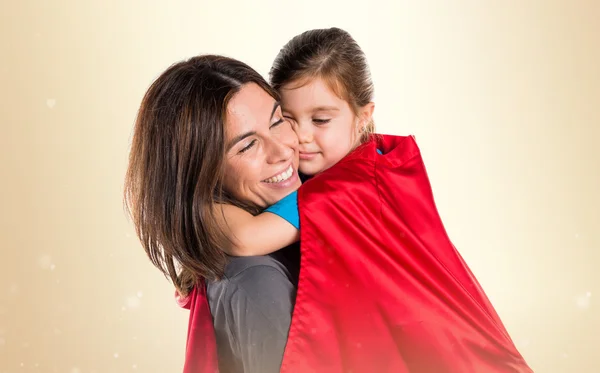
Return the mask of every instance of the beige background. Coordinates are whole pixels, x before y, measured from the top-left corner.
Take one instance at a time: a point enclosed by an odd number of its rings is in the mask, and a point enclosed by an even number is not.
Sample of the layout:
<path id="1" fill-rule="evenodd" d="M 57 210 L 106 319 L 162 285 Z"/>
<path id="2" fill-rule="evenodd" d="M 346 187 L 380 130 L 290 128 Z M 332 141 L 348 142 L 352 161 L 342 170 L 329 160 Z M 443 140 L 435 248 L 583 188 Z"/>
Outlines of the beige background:
<path id="1" fill-rule="evenodd" d="M 600 4 L 597 0 L 413 1 L 365 1 L 358 3 L 327 1 L 198 1 L 126 1 L 3 1 L 0 12 L 0 186 L 0 373 L 27 372 L 178 372 L 182 368 L 188 313 L 175 305 L 172 286 L 149 264 L 122 209 L 121 193 L 133 120 L 144 91 L 155 77 L 173 62 L 200 53 L 221 53 L 244 60 L 265 75 L 277 51 L 289 38 L 306 29 L 336 25 L 350 31 L 368 55 L 376 84 L 376 120 L 380 133 L 415 134 L 424 154 L 440 210 L 450 234 L 490 296 L 519 347 L 536 372 L 600 372 L 600 305 L 600 253 Z"/>

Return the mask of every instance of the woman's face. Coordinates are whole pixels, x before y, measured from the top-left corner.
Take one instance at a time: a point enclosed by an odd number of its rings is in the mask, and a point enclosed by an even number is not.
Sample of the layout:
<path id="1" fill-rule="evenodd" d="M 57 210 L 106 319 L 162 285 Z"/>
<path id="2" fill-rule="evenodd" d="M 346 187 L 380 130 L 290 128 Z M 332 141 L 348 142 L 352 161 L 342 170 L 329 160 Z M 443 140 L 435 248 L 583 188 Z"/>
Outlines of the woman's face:
<path id="1" fill-rule="evenodd" d="M 254 82 L 243 86 L 228 103 L 225 121 L 226 158 L 225 165 L 224 189 L 238 200 L 253 203 L 263 208 L 273 204 L 300 187 L 301 182 L 297 173 L 299 158 L 297 137 L 288 121 L 284 119 L 278 102 Z"/>

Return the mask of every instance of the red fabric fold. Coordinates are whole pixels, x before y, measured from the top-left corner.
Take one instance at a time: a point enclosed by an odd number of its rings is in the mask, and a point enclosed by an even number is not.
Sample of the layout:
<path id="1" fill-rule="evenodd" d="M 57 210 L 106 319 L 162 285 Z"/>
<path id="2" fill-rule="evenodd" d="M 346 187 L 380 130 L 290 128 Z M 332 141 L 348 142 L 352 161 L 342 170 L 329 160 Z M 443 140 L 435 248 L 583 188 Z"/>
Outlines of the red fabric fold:
<path id="1" fill-rule="evenodd" d="M 201 281 L 192 291 L 187 297 L 182 297 L 176 292 L 176 301 L 182 307 L 190 310 L 184 367 L 183 373 L 219 373 L 216 342 L 213 322 L 211 313 L 206 294 L 206 287 L 204 281 Z"/>

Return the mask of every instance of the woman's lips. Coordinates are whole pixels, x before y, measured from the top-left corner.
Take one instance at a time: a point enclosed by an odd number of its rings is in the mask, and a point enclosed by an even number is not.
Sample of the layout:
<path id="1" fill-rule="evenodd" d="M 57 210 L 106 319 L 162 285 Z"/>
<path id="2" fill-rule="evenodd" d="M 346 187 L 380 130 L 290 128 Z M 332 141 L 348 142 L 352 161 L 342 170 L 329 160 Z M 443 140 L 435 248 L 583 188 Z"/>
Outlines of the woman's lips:
<path id="1" fill-rule="evenodd" d="M 293 173 L 294 166 L 291 164 L 284 169 L 286 170 L 281 171 L 274 175 L 262 181 L 266 182 L 271 183 L 281 182 L 287 180 Z"/>
<path id="2" fill-rule="evenodd" d="M 293 165 L 291 166 L 292 170 L 292 174 L 286 179 L 281 181 L 275 182 L 272 181 L 274 180 L 263 180 L 262 183 L 270 187 L 279 189 L 283 189 L 288 188 L 295 185 L 298 182 L 299 178 L 296 168 Z"/>

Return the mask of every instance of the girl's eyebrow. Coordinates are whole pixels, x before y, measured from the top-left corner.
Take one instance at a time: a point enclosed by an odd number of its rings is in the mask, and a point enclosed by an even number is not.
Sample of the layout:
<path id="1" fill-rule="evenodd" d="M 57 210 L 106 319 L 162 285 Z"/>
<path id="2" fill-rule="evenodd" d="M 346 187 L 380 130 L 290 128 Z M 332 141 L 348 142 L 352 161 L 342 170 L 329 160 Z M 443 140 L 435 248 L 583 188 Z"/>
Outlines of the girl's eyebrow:
<path id="1" fill-rule="evenodd" d="M 313 112 L 324 111 L 338 111 L 340 110 L 336 107 L 332 106 L 320 106 L 313 109 Z"/>

